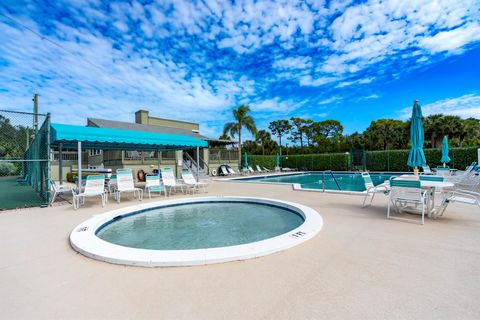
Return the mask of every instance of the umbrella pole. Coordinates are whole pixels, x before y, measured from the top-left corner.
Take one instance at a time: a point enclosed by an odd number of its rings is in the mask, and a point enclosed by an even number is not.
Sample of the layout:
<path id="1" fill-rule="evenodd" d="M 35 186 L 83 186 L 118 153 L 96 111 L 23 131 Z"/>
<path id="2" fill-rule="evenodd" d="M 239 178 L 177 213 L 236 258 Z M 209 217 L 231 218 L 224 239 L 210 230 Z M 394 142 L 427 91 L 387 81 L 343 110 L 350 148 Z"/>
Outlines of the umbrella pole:
<path id="1" fill-rule="evenodd" d="M 414 175 L 417 176 L 419 175 L 419 171 L 418 167 L 414 167 Z"/>

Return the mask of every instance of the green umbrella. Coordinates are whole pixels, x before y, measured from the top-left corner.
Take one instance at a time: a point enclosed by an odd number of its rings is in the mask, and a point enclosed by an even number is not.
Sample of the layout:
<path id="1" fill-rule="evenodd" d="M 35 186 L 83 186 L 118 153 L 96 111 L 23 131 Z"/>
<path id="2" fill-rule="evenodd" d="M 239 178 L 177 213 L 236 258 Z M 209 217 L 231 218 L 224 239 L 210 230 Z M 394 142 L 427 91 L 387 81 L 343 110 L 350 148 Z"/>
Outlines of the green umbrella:
<path id="1" fill-rule="evenodd" d="M 246 151 L 244 154 L 244 167 L 247 168 L 248 168 L 249 164 L 248 163 L 248 155 Z"/>
<path id="2" fill-rule="evenodd" d="M 280 167 L 280 163 L 281 159 L 280 160 L 280 156 L 278 153 L 276 154 L 275 167 Z"/>
<path id="3" fill-rule="evenodd" d="M 410 132 L 411 147 L 409 155 L 407 164 L 411 167 L 417 168 L 417 167 L 426 165 L 426 161 L 425 156 L 423 151 L 424 137 L 424 131 L 422 121 L 422 117 L 423 119 L 421 108 L 417 100 L 415 100 L 412 112 Z"/>
<path id="4" fill-rule="evenodd" d="M 443 162 L 443 166 L 445 167 L 446 166 L 445 164 L 450 162 L 449 151 L 448 140 L 447 136 L 444 136 L 442 143 L 442 155 L 441 162 Z"/>

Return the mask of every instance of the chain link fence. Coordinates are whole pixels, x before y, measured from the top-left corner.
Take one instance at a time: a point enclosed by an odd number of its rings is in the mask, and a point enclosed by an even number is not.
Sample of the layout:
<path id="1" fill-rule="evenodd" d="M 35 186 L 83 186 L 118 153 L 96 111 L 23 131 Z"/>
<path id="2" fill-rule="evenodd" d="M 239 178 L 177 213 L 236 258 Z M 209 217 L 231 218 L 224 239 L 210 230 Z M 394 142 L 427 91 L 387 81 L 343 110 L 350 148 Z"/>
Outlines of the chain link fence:
<path id="1" fill-rule="evenodd" d="M 50 195 L 49 185 L 50 169 L 49 161 L 50 151 L 49 137 L 50 133 L 50 116 L 46 114 L 36 114 L 23 112 L 0 110 L 0 210 L 46 205 L 48 203 Z"/>

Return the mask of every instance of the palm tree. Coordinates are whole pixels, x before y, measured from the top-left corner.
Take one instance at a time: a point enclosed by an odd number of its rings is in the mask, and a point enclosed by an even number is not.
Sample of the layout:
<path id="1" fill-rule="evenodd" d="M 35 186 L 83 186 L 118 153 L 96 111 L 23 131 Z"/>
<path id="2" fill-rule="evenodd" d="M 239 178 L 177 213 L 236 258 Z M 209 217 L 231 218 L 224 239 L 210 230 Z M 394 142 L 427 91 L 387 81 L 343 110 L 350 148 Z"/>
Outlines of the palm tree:
<path id="1" fill-rule="evenodd" d="M 261 130 L 257 132 L 256 137 L 256 141 L 261 144 L 262 148 L 262 155 L 265 155 L 265 146 L 270 139 L 271 141 L 271 137 L 270 133 L 265 130 Z"/>
<path id="2" fill-rule="evenodd" d="M 234 122 L 230 122 L 225 124 L 223 132 L 225 134 L 229 134 L 232 138 L 238 135 L 238 147 L 239 165 L 241 168 L 241 147 L 242 139 L 241 141 L 242 133 L 242 129 L 246 127 L 247 131 L 255 135 L 257 131 L 254 121 L 253 117 L 249 114 L 251 111 L 249 106 L 246 105 L 242 105 L 237 108 L 233 110 L 233 116 L 235 120 Z"/>

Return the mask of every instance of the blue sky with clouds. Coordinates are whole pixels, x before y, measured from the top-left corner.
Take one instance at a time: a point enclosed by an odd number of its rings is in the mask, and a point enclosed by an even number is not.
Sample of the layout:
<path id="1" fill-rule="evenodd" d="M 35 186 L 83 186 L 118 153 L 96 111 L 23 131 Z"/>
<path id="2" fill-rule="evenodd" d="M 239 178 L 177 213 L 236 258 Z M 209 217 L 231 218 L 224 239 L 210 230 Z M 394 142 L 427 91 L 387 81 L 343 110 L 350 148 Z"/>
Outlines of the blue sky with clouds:
<path id="1" fill-rule="evenodd" d="M 372 120 L 383 117 L 407 119 L 413 100 L 419 99 L 426 113 L 447 113 L 467 117 L 480 115 L 480 4 L 479 0 L 299 1 L 282 0 L 248 1 L 187 0 L 161 1 L 103 1 L 98 0 L 40 1 L 4 0 L 0 4 L 0 109 L 31 110 L 31 95 L 39 92 L 41 112 L 52 112 L 54 121 L 85 125 L 87 116 L 132 121 L 138 108 L 148 109 L 156 116 L 201 122 L 201 132 L 218 137 L 225 122 L 231 120 L 231 108 L 244 103 L 251 105 L 259 128 L 266 127 L 271 120 L 300 116 L 316 120 L 336 119 L 344 123 L 346 133 L 365 129 Z"/>

